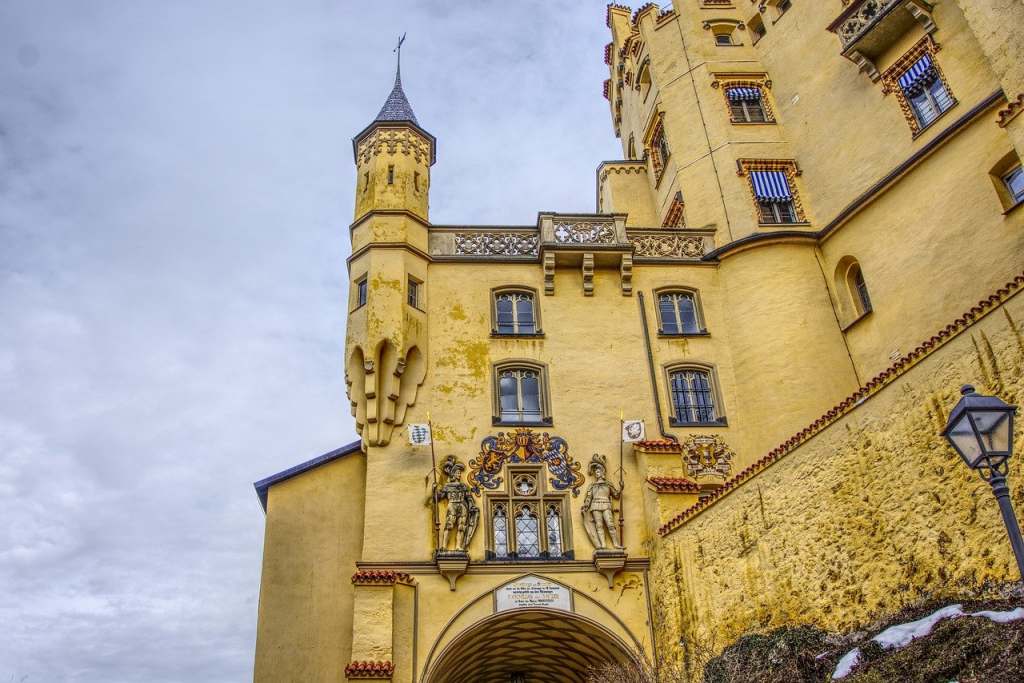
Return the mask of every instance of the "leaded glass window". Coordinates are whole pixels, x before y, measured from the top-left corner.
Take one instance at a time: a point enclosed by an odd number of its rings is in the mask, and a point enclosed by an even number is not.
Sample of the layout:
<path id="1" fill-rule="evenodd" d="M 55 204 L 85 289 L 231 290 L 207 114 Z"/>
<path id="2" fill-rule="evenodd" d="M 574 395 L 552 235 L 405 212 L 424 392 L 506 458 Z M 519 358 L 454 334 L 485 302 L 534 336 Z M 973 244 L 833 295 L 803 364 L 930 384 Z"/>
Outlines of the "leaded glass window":
<path id="1" fill-rule="evenodd" d="M 522 505 L 516 515 L 515 524 L 517 547 L 517 555 L 521 558 L 535 558 L 540 556 L 540 536 L 538 518 L 531 505 Z"/>
<path id="2" fill-rule="evenodd" d="M 515 291 L 497 292 L 494 297 L 495 315 L 495 333 L 502 335 L 524 335 L 537 333 L 537 322 L 535 312 L 535 303 L 533 294 L 529 292 Z"/>
<path id="3" fill-rule="evenodd" d="M 568 506 L 567 494 L 553 489 L 539 467 L 519 462 L 508 466 L 504 474 L 504 490 L 486 493 L 484 506 L 488 516 L 489 531 L 487 559 L 503 561 L 561 559 L 572 559 L 570 522 L 565 517 Z"/>
<path id="4" fill-rule="evenodd" d="M 546 518 L 547 538 L 547 543 L 549 555 L 553 557 L 562 555 L 561 526 L 561 521 L 558 506 L 553 504 L 547 506 Z"/>
<path id="5" fill-rule="evenodd" d="M 501 422 L 539 423 L 543 421 L 540 371 L 532 368 L 504 368 L 499 371 L 498 386 L 500 417 Z"/>
<path id="6" fill-rule="evenodd" d="M 507 515 L 505 505 L 500 504 L 495 506 L 493 514 L 492 525 L 494 552 L 497 557 L 504 558 L 509 555 L 509 544 Z"/>
<path id="7" fill-rule="evenodd" d="M 716 417 L 710 373 L 704 370 L 691 369 L 675 370 L 670 373 L 670 384 L 674 421 L 681 423 L 716 423 Z"/>
<path id="8" fill-rule="evenodd" d="M 702 331 L 698 320 L 696 302 L 694 295 L 688 292 L 668 292 L 660 294 L 658 298 L 659 304 L 660 332 L 664 334 L 697 334 Z"/>

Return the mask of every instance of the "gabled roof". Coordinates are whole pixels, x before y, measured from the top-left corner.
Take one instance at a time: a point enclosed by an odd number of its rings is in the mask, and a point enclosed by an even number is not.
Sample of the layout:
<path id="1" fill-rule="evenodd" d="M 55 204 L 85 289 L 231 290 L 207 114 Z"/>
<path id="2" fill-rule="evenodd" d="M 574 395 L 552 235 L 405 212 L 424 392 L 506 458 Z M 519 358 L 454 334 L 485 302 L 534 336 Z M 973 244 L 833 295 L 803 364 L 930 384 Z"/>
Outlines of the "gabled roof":
<path id="1" fill-rule="evenodd" d="M 267 477 L 254 483 L 254 487 L 264 512 L 266 512 L 268 491 L 271 486 L 347 455 L 361 451 L 361 441 L 357 440 L 351 443 L 307 461 Z"/>

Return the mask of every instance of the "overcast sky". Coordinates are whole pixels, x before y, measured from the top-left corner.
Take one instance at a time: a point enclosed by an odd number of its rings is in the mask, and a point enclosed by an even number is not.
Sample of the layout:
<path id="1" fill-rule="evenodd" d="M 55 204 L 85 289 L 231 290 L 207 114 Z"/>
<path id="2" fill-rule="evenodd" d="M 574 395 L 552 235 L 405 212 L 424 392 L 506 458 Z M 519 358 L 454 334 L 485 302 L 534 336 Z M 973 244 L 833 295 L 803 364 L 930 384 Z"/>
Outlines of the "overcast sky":
<path id="1" fill-rule="evenodd" d="M 534 223 L 538 210 L 593 211 L 596 163 L 622 156 L 602 97 L 605 0 L 504 0 L 351 2 L 344 0 L 1 0 L 0 5 L 0 518 L 0 683 L 245 681 L 251 677 L 264 520 L 251 482 L 353 440 L 343 381 L 345 266 L 355 181 L 350 138 L 373 119 L 393 85 L 393 42 L 407 30 L 402 81 L 421 124 L 439 139 L 430 215 L 434 223 Z"/>

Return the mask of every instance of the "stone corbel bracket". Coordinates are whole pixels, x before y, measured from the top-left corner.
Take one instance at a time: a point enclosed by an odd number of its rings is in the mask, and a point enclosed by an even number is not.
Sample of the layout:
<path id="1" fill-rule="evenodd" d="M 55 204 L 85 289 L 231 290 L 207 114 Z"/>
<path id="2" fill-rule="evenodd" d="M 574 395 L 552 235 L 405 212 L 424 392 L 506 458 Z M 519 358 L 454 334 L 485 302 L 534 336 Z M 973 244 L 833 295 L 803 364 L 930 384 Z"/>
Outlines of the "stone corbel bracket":
<path id="1" fill-rule="evenodd" d="M 439 572 L 443 577 L 449 581 L 451 591 L 455 591 L 457 579 L 467 572 L 469 561 L 468 553 L 447 551 L 449 552 L 438 552 L 435 557 L 435 562 Z"/>
<path id="2" fill-rule="evenodd" d="M 594 553 L 593 559 L 596 570 L 607 578 L 609 588 L 613 588 L 615 575 L 623 570 L 626 564 L 627 555 L 622 549 L 597 549 Z"/>

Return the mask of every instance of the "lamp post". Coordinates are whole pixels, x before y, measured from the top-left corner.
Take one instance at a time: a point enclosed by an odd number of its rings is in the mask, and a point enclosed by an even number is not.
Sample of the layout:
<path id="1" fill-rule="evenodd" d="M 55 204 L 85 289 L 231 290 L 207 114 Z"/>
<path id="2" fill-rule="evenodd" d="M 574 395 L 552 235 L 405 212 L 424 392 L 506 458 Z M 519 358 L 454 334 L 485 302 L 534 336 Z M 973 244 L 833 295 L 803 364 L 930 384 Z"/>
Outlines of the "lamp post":
<path id="1" fill-rule="evenodd" d="M 1006 403 L 996 397 L 977 394 L 972 385 L 964 385 L 961 390 L 962 397 L 951 413 L 942 434 L 972 470 L 976 470 L 983 479 L 989 483 L 998 502 L 1014 553 L 1020 575 L 1024 579 L 1024 541 L 1013 510 L 1006 481 L 1008 462 L 1013 450 L 1013 422 L 1017 407 Z"/>

